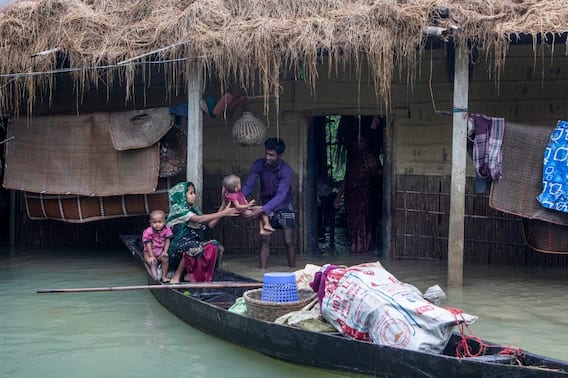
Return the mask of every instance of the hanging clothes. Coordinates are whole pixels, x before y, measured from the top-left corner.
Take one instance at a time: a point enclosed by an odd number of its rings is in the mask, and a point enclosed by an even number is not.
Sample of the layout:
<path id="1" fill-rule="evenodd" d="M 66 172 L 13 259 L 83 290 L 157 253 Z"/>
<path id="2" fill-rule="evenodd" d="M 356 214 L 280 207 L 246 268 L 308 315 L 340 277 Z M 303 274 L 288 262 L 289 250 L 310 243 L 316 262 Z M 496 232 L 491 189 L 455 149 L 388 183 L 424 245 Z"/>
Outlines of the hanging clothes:
<path id="1" fill-rule="evenodd" d="M 542 185 L 543 187 L 542 193 L 536 197 L 543 207 L 559 211 L 568 213 L 568 121 L 559 121 L 556 127 L 550 136 L 550 140 L 544 153 L 544 159 Z"/>
<path id="2" fill-rule="evenodd" d="M 476 174 L 476 186 L 475 190 L 477 193 L 486 191 L 489 187 L 490 180 L 499 180 L 502 175 L 502 145 L 505 126 L 505 118 L 490 117 L 480 114 L 470 114 L 469 116 L 474 125 L 473 130 L 474 133 L 472 157 Z"/>

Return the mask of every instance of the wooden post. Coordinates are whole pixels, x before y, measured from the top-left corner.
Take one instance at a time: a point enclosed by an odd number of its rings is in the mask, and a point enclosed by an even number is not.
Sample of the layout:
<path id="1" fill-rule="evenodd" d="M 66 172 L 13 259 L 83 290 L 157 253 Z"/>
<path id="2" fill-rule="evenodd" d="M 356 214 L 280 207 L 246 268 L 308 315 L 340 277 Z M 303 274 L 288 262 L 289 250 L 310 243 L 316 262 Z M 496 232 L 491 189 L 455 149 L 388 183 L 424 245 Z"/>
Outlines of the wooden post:
<path id="1" fill-rule="evenodd" d="M 451 189 L 448 244 L 448 286 L 453 287 L 463 286 L 463 264 L 464 230 L 465 196 L 467 144 L 467 121 L 464 116 L 464 112 L 468 107 L 469 67 L 469 56 L 467 46 L 456 46 L 454 80 L 454 101 L 452 149 Z"/>
<path id="2" fill-rule="evenodd" d="M 308 211 L 299 212 L 304 226 L 303 232 L 299 232 L 300 237 L 298 241 L 302 240 L 304 246 L 312 255 L 317 255 L 319 247 L 318 244 L 318 225 L 317 208 L 316 171 L 317 173 L 315 146 L 316 135 L 315 134 L 316 126 L 314 122 L 315 117 L 312 117 L 310 123 L 306 129 L 300 128 L 308 131 L 302 135 L 307 137 L 306 143 L 307 145 L 305 159 L 301 159 L 301 167 L 298 173 L 299 178 L 305 176 L 303 183 L 303 195 L 299 197 L 299 204 L 303 202 L 303 208 Z"/>
<path id="3" fill-rule="evenodd" d="M 201 98 L 201 92 L 203 76 L 199 64 L 192 61 L 188 79 L 188 114 L 187 137 L 187 180 L 193 182 L 198 195 L 196 201 L 199 207 L 202 207 L 203 189 L 203 117 L 200 109 L 199 102 Z"/>
<path id="4" fill-rule="evenodd" d="M 15 247 L 16 243 L 16 190 L 9 190 L 9 245 L 11 248 Z"/>
<path id="5" fill-rule="evenodd" d="M 392 215 L 393 176 L 392 171 L 393 145 L 394 116 L 391 122 L 386 122 L 383 131 L 383 195 L 381 200 L 383 209 L 382 214 L 382 227 L 381 231 L 382 245 L 382 257 L 389 259 L 393 258 L 394 252 L 392 249 L 392 231 L 393 229 L 391 213 Z"/>

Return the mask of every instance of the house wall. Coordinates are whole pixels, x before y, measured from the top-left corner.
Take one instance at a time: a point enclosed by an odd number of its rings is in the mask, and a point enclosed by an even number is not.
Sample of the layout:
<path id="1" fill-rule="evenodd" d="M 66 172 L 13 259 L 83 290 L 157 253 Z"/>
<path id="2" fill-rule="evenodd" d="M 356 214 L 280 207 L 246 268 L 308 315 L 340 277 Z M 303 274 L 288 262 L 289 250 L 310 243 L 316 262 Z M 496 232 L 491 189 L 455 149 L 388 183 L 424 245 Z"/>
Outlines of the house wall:
<path id="1" fill-rule="evenodd" d="M 278 115 L 272 101 L 268 115 L 263 115 L 263 102 L 259 99 L 250 102 L 250 110 L 269 125 L 267 136 L 281 136 L 288 146 L 284 158 L 297 173 L 293 186 L 298 224 L 297 237 L 299 253 L 314 253 L 303 246 L 313 237 L 304 226 L 311 216 L 306 183 L 311 182 L 307 172 L 308 126 L 310 117 L 329 114 L 387 114 L 387 149 L 384 194 L 384 244 L 390 257 L 442 259 L 447 258 L 447 242 L 452 141 L 452 117 L 436 114 L 436 110 L 451 110 L 453 89 L 448 76 L 452 69 L 448 65 L 444 48 L 425 52 L 416 69 L 415 81 L 408 85 L 405 71 L 395 75 L 392 84 L 391 107 L 386 108 L 381 100 L 376 97 L 374 85 L 366 68 L 362 67 L 362 79 L 358 80 L 353 71 L 336 72 L 324 64 L 320 66 L 315 91 L 302 81 L 284 80 Z M 565 90 L 568 79 L 568 61 L 563 47 L 557 47 L 552 60 L 550 48 L 546 47 L 535 57 L 531 46 L 512 46 L 509 51 L 504 69 L 497 75 L 482 55 L 471 72 L 469 111 L 504 117 L 508 120 L 521 122 L 566 119 L 568 95 Z M 466 195 L 466 226 L 465 261 L 557 265 L 567 265 L 564 257 L 539 254 L 524 245 L 520 218 L 489 209 L 487 195 L 471 193 L 473 168 L 468 160 L 468 191 Z M 245 177 L 252 162 L 264 154 L 263 146 L 240 147 L 231 138 L 231 128 L 240 113 L 235 112 L 224 117 L 212 118 L 204 115 L 204 181 L 203 206 L 205 211 L 214 211 L 219 201 L 219 188 L 223 175 L 235 173 Z M 91 91 L 80 106 L 81 112 L 171 105 L 185 101 L 184 90 L 165 96 L 168 91 L 165 85 L 159 82 L 160 75 L 154 75 L 151 92 L 137 86 L 135 104 L 124 105 L 124 91 L 114 90 L 107 104 L 105 91 Z M 254 221 L 232 218 L 221 223 L 214 232 L 230 253 L 253 253 L 258 247 L 260 242 Z M 62 85 L 57 97 L 50 106 L 36 107 L 36 112 L 72 113 L 77 111 L 75 96 L 71 86 Z M 36 222 L 26 221 L 26 231 L 43 230 L 38 233 L 47 238 L 55 228 L 78 227 L 57 222 Z M 113 220 L 78 233 L 88 240 L 97 240 L 103 227 L 113 228 Z M 146 219 L 131 220 L 137 222 L 115 221 L 124 228 L 142 227 Z M 273 253 L 283 253 L 282 233 L 276 233 Z M 204 95 L 218 95 L 220 91 L 216 83 L 207 83 Z"/>
<path id="2" fill-rule="evenodd" d="M 425 54 L 418 77 L 411 92 L 404 83 L 396 83 L 393 92 L 393 179 L 392 217 L 393 221 L 393 256 L 401 258 L 422 258 L 445 259 L 447 255 L 452 139 L 452 117 L 436 114 L 436 110 L 452 110 L 452 87 L 448 78 L 448 66 L 444 49 Z M 471 112 L 503 117 L 508 121 L 523 123 L 550 122 L 552 126 L 558 119 L 566 119 L 568 115 L 566 86 L 568 78 L 568 60 L 564 46 L 557 46 L 553 54 L 549 47 L 543 46 L 536 57 L 530 45 L 510 47 L 504 69 L 497 75 L 482 55 L 470 74 L 469 108 Z M 525 246 L 521 218 L 493 210 L 488 205 L 488 194 L 473 193 L 473 167 L 468 157 L 467 175 L 464 259 L 469 262 L 559 265 L 566 266 L 567 260 L 564 256 L 540 254 Z"/>
<path id="3" fill-rule="evenodd" d="M 64 77 L 58 81 L 56 94 L 53 98 L 34 105 L 33 112 L 35 116 L 53 114 L 83 114 L 92 112 L 125 111 L 144 108 L 169 106 L 188 102 L 184 88 L 174 89 L 169 88 L 162 75 L 153 73 L 150 86 L 139 78 L 133 92 L 133 100 L 125 101 L 126 91 L 125 87 L 116 86 L 109 93 L 104 85 L 89 90 L 79 99 L 72 82 Z M 231 130 L 234 123 L 242 115 L 239 109 L 215 118 L 204 114 L 203 121 L 204 154 L 203 181 L 202 205 L 205 212 L 215 212 L 219 204 L 222 178 L 231 173 L 241 175 L 244 181 L 253 161 L 264 156 L 263 145 L 242 147 L 233 141 Z M 147 216 L 133 217 L 77 224 L 73 224 L 56 221 L 34 221 L 27 218 L 22 193 L 17 196 L 17 243 L 32 245 L 93 244 L 119 244 L 118 233 L 137 233 L 147 226 Z M 294 92 L 294 82 L 283 83 L 280 111 L 276 115 L 276 107 L 271 100 L 268 114 L 264 114 L 263 100 L 259 98 L 252 99 L 248 105 L 249 110 L 267 125 L 267 137 L 281 137 L 287 145 L 284 157 L 297 174 L 293 182 L 294 206 L 298 216 L 303 213 L 300 188 L 303 176 L 302 165 L 306 145 L 302 142 L 305 119 L 291 110 Z M 225 246 L 227 253 L 255 253 L 260 244 L 257 222 L 232 217 L 220 223 L 213 233 Z M 284 253 L 282 234 L 278 232 L 273 242 L 273 254 Z M 216 83 L 207 83 L 203 96 L 219 96 L 220 90 Z M 185 175 L 181 174 L 169 180 L 172 185 L 185 179 Z M 303 238 L 297 236 L 298 251 L 303 251 Z M 297 235 L 303 235 L 302 221 L 298 220 Z"/>
<path id="4" fill-rule="evenodd" d="M 232 127 L 241 115 L 241 111 L 237 109 L 222 116 L 213 118 L 204 114 L 204 196 L 204 206 L 209 206 L 209 211 L 214 211 L 220 202 L 220 191 L 222 179 L 225 175 L 235 173 L 245 180 L 252 164 L 256 159 L 263 158 L 265 151 L 263 145 L 253 146 L 241 146 L 234 141 L 232 135 Z M 306 119 L 293 110 L 295 82 L 283 82 L 283 89 L 280 100 L 280 108 L 277 114 L 274 98 L 270 98 L 268 114 L 264 114 L 264 99 L 256 98 L 249 101 L 248 110 L 268 127 L 266 137 L 281 137 L 287 146 L 282 158 L 293 168 L 296 174 L 293 181 L 294 207 L 297 219 L 296 236 L 298 253 L 304 253 L 304 228 L 302 219 L 303 209 L 303 200 L 302 181 L 305 175 L 303 165 L 305 158 L 305 141 Z M 212 233 L 222 242 L 228 253 L 245 254 L 256 253 L 261 244 L 257 221 L 238 218 L 230 218 L 223 221 Z M 272 241 L 271 254 L 285 254 L 282 233 L 277 231 Z M 213 83 L 209 83 L 203 96 L 218 96 L 220 89 Z M 252 196 L 259 201 L 258 195 Z"/>
<path id="5" fill-rule="evenodd" d="M 408 84 L 406 71 L 396 75 L 392 83 L 391 107 L 386 109 L 375 95 L 374 86 L 364 66 L 359 81 L 353 72 L 331 73 L 325 64 L 320 67 L 315 93 L 302 82 L 297 82 L 294 109 L 305 117 L 327 114 L 386 114 L 388 123 L 387 132 L 387 160 L 391 162 L 385 174 L 385 209 L 384 230 L 390 242 L 384 244 L 388 249 L 387 254 L 395 258 L 447 259 L 452 141 L 452 117 L 439 114 L 435 111 L 452 111 L 453 87 L 450 78 L 453 69 L 451 53 L 442 48 L 424 52 L 416 68 L 415 80 Z M 511 46 L 504 67 L 498 72 L 486 61 L 485 52 L 473 63 L 470 79 L 469 108 L 471 112 L 503 117 L 507 120 L 522 123 L 554 122 L 568 118 L 566 83 L 568 79 L 568 60 L 564 46 L 557 46 L 554 51 L 545 45 L 535 53 L 531 45 Z M 521 218 L 490 209 L 487 193 L 479 194 L 473 192 L 473 165 L 468 157 L 467 174 L 464 257 L 467 262 L 568 266 L 568 259 L 561 255 L 549 255 L 535 252 L 525 244 Z"/>
<path id="6" fill-rule="evenodd" d="M 81 97 L 77 97 L 77 91 L 70 79 L 65 76 L 59 76 L 57 82 L 57 90 L 50 101 L 46 98 L 33 105 L 33 115 L 63 114 L 73 115 L 104 111 L 124 111 L 144 108 L 168 106 L 186 100 L 183 92 L 176 93 L 164 84 L 163 76 L 155 75 L 152 81 L 153 86 L 151 91 L 142 82 L 135 87 L 133 101 L 125 102 L 126 90 L 122 87 L 115 87 L 107 94 L 106 87 L 101 83 L 98 88 L 93 87 Z M 16 244 L 45 246 L 62 245 L 90 245 L 94 244 L 108 246 L 121 244 L 118 234 L 139 234 L 148 224 L 147 216 L 139 216 L 76 224 L 50 220 L 30 220 L 27 216 L 22 192 L 17 192 L 15 206 L 17 210 L 16 221 Z M 23 110 L 19 117 L 27 117 Z"/>

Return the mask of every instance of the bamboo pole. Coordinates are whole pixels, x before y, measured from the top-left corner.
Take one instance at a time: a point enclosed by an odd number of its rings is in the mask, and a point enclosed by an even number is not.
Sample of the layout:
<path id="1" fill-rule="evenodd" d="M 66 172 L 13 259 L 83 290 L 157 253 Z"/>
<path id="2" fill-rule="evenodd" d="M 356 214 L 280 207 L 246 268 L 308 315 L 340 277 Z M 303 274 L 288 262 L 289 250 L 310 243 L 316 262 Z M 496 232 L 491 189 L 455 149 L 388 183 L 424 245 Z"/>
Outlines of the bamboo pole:
<path id="1" fill-rule="evenodd" d="M 124 64 L 132 62 L 144 57 L 155 54 L 159 52 L 164 51 L 171 48 L 186 44 L 188 43 L 187 41 L 183 41 L 183 42 L 174 43 L 174 44 L 155 50 L 136 56 L 122 61 L 117 63 L 117 65 L 124 65 Z M 44 55 L 52 52 L 59 51 L 59 48 L 50 50 L 48 50 L 31 56 L 33 57 L 37 55 Z"/>
<path id="2" fill-rule="evenodd" d="M 386 122 L 383 131 L 383 179 L 382 183 L 383 189 L 383 195 L 381 199 L 382 203 L 382 227 L 381 231 L 382 245 L 381 255 L 388 260 L 394 258 L 393 243 L 393 222 L 392 222 L 394 177 L 392 166 L 393 168 L 394 124 L 394 117 L 392 122 Z"/>
<path id="3" fill-rule="evenodd" d="M 202 70 L 197 62 L 191 62 L 187 90 L 188 94 L 187 145 L 187 172 L 186 174 L 187 180 L 194 183 L 197 195 L 196 202 L 199 207 L 202 207 L 203 189 L 203 121 L 202 112 L 199 105 L 203 78 Z"/>
<path id="4" fill-rule="evenodd" d="M 147 289 L 201 289 L 240 288 L 261 288 L 264 284 L 261 282 L 243 282 L 221 281 L 215 282 L 198 282 L 174 284 L 154 285 L 121 286 L 107 287 L 68 288 L 46 288 L 38 289 L 35 293 L 60 293 L 95 292 L 118 291 L 140 290 Z"/>
<path id="5" fill-rule="evenodd" d="M 469 68 L 469 56 L 467 46 L 463 45 L 456 45 L 454 83 L 454 100 L 453 123 L 452 148 L 451 189 L 448 241 L 448 287 L 463 287 L 463 263 L 465 196 L 467 144 L 467 121 L 464 115 L 468 108 Z"/>
<path id="6" fill-rule="evenodd" d="M 310 311 L 318 302 L 318 300 L 317 295 L 312 301 L 301 309 L 301 311 Z"/>
<path id="7" fill-rule="evenodd" d="M 16 190 L 9 190 L 9 247 L 14 248 L 16 244 Z"/>

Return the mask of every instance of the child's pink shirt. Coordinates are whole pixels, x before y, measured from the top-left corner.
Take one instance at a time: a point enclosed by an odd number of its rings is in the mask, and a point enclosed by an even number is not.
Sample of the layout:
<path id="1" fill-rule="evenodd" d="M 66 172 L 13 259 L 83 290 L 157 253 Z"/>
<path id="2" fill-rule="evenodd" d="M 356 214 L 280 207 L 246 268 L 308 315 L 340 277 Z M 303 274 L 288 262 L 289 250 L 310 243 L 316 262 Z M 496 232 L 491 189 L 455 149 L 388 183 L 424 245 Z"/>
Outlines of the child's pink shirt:
<path id="1" fill-rule="evenodd" d="M 224 193 L 226 200 L 230 202 L 237 201 L 237 203 L 241 205 L 245 205 L 249 203 L 243 193 L 240 191 L 238 192 L 233 192 L 235 193 L 227 192 Z"/>
<path id="2" fill-rule="evenodd" d="M 142 239 L 144 245 L 148 242 L 152 242 L 152 252 L 155 257 L 159 257 L 163 252 L 164 247 L 166 239 L 170 239 L 173 238 L 173 234 L 169 226 L 165 226 L 162 230 L 156 231 L 151 227 L 146 228 L 143 232 Z"/>

